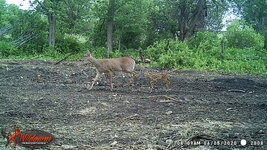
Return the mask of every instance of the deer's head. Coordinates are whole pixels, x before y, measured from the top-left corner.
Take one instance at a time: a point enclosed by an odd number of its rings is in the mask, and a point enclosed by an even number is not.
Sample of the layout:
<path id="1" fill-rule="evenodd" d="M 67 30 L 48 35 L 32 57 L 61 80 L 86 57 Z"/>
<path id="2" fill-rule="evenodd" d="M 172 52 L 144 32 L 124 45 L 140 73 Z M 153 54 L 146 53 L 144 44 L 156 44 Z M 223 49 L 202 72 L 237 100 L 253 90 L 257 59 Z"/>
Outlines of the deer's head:
<path id="1" fill-rule="evenodd" d="M 87 57 L 92 57 L 92 53 L 88 50 L 85 54 L 84 56 Z"/>
<path id="2" fill-rule="evenodd" d="M 84 55 L 85 56 L 81 58 L 80 61 L 88 60 L 88 58 L 92 57 L 92 53 L 88 50 Z"/>

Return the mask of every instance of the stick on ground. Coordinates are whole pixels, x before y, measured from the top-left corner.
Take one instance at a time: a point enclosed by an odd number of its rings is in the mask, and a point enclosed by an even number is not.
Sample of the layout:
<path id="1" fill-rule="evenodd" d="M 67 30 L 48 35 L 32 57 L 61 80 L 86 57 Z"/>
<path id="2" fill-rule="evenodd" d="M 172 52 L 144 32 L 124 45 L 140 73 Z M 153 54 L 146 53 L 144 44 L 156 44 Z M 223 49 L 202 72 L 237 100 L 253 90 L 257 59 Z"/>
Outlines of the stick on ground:
<path id="1" fill-rule="evenodd" d="M 54 64 L 56 65 L 67 59 L 69 57 L 75 53 L 69 53 L 69 54 L 64 57 L 64 58 Z"/>

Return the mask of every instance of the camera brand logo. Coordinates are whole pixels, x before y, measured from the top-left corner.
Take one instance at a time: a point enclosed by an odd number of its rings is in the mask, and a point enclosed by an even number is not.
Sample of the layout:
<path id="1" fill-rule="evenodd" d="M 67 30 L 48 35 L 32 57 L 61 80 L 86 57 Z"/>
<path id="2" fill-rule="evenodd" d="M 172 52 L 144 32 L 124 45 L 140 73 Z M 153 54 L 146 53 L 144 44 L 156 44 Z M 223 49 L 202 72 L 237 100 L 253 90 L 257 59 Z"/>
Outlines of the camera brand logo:
<path id="1" fill-rule="evenodd" d="M 17 144 L 24 147 L 31 148 L 38 148 L 49 145 L 50 144 L 55 140 L 55 137 L 51 134 L 47 132 L 40 130 L 35 129 L 31 130 L 23 131 L 25 132 L 20 132 L 20 129 L 15 126 L 14 127 L 14 132 L 12 135 L 11 132 L 9 132 L 7 137 L 7 145 L 11 144 L 12 141 L 14 143 L 14 147 L 16 147 Z"/>

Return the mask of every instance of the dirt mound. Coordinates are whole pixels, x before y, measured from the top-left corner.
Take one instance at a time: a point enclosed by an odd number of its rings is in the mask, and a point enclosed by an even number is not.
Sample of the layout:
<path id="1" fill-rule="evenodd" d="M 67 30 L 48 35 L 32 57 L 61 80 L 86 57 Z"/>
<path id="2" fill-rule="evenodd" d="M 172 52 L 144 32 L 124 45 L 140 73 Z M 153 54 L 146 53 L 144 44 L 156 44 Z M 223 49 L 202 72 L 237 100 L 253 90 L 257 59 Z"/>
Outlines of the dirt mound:
<path id="1" fill-rule="evenodd" d="M 82 65 L 78 62 L 66 62 L 56 65 L 51 61 L 40 61 L 0 60 L 0 127 L 6 126 L 10 131 L 15 123 L 21 130 L 40 129 L 52 133 L 57 139 L 55 143 L 51 145 L 49 149 L 179 149 L 183 148 L 202 149 L 222 149 L 243 148 L 240 144 L 240 139 L 246 139 L 248 143 L 245 148 L 250 149 L 267 149 L 267 119 L 267 77 L 263 76 L 240 74 L 222 74 L 193 71 L 170 72 L 170 76 L 172 83 L 170 89 L 166 89 L 163 83 L 158 83 L 151 94 L 147 79 L 143 76 L 144 71 L 153 72 L 164 72 L 164 70 L 150 69 L 137 67 L 137 82 L 135 87 L 125 86 L 130 78 L 122 73 L 115 73 L 113 77 L 115 89 L 114 93 L 109 90 L 109 85 L 104 76 L 92 90 L 88 91 L 86 87 L 95 75 L 95 68 L 89 65 Z M 5 149 L 4 145 L 6 141 L 2 139 L 0 149 Z M 222 141 L 217 146 L 215 141 Z M 16 149 L 25 149 L 21 146 Z M 191 141 L 200 142 L 195 144 Z M 255 146 L 254 141 L 259 143 Z"/>

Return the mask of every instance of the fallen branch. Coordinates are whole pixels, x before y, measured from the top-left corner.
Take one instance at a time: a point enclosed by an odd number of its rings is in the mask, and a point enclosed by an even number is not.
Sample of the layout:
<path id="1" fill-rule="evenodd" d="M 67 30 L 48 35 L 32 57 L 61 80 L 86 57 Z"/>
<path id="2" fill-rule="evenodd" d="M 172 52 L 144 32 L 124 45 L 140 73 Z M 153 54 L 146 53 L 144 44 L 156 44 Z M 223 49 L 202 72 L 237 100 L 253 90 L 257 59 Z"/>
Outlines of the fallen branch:
<path id="1" fill-rule="evenodd" d="M 140 120 L 140 115 L 139 114 L 136 114 L 129 116 L 123 119 L 124 120 L 129 120 L 127 119 L 132 120 Z"/>
<path id="2" fill-rule="evenodd" d="M 187 141 L 198 141 L 202 139 L 203 140 L 213 140 L 215 139 L 207 135 L 196 135 L 194 136 L 193 136 L 186 140 Z"/>
<path id="3" fill-rule="evenodd" d="M 69 53 L 69 54 L 64 57 L 64 58 L 54 64 L 56 65 L 67 59 L 69 57 L 75 53 Z"/>
<path id="4" fill-rule="evenodd" d="M 153 96 L 148 96 L 148 98 L 164 98 L 168 100 L 163 101 L 165 100 L 159 101 L 163 103 L 174 102 L 183 102 L 183 101 L 175 99 L 175 98 L 165 95 L 157 95 Z"/>
<path id="5" fill-rule="evenodd" d="M 245 93 L 245 91 L 243 90 L 231 89 L 227 91 L 230 92 L 240 92 Z"/>
<path id="6" fill-rule="evenodd" d="M 161 98 L 162 97 L 168 99 L 176 101 L 174 100 L 177 100 L 173 98 L 166 95 L 156 95 L 154 96 L 148 96 L 148 98 Z"/>

